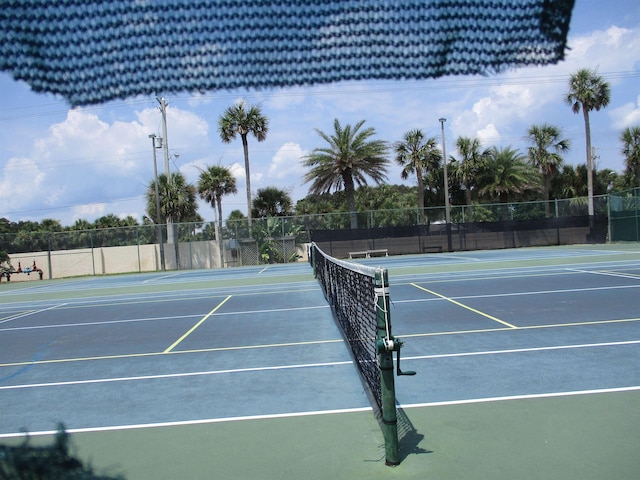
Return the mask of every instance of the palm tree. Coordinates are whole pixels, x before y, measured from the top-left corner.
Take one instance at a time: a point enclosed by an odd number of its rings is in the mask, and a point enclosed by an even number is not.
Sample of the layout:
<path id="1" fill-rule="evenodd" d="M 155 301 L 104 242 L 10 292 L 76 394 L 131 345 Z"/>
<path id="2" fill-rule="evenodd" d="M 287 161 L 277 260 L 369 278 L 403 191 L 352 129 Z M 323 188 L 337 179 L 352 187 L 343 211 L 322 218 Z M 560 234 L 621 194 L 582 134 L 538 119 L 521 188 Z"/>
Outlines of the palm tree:
<path id="1" fill-rule="evenodd" d="M 589 117 L 589 112 L 595 109 L 597 111 L 609 104 L 610 98 L 610 86 L 606 81 L 593 70 L 584 68 L 579 70 L 575 73 L 571 75 L 569 83 L 569 91 L 565 97 L 565 102 L 571 106 L 573 112 L 577 114 L 582 110 L 585 124 L 586 146 L 587 170 L 588 202 L 588 212 L 589 216 L 594 216 L 593 191 L 593 162 L 591 144 L 591 135 Z"/>
<path id="2" fill-rule="evenodd" d="M 441 159 L 441 153 L 437 146 L 437 141 L 435 136 L 425 140 L 424 132 L 418 129 L 414 129 L 405 133 L 403 140 L 397 142 L 393 145 L 396 163 L 403 167 L 401 174 L 401 178 L 405 180 L 411 175 L 415 175 L 417 179 L 418 191 L 418 202 L 420 223 L 424 223 L 425 196 L 424 177 L 431 170 L 437 168 Z"/>
<path id="3" fill-rule="evenodd" d="M 386 142 L 379 140 L 369 140 L 375 133 L 375 129 L 371 127 L 360 130 L 366 121 L 362 120 L 354 126 L 347 125 L 343 128 L 336 118 L 334 124 L 334 133 L 330 136 L 316 129 L 321 138 L 328 143 L 328 147 L 316 148 L 309 155 L 303 158 L 303 165 L 312 168 L 304 177 L 306 183 L 311 182 L 310 193 L 320 194 L 343 188 L 347 201 L 347 207 L 350 213 L 352 230 L 357 228 L 357 221 L 355 201 L 355 185 L 367 185 L 367 176 L 378 184 L 386 180 L 387 166 L 389 162 L 386 157 L 388 149 Z"/>
<path id="4" fill-rule="evenodd" d="M 169 179 L 166 174 L 158 174 L 158 180 L 161 214 L 163 218 L 171 218 L 179 222 L 202 221 L 201 217 L 197 214 L 196 189 L 193 185 L 189 184 L 181 173 L 171 173 Z M 152 181 L 147 189 L 146 196 L 147 203 L 146 210 L 149 218 L 156 218 L 155 191 L 155 181 Z"/>
<path id="5" fill-rule="evenodd" d="M 98 228 L 115 228 L 121 226 L 121 219 L 113 214 L 108 214 L 99 218 L 94 221 L 94 225 Z"/>
<path id="6" fill-rule="evenodd" d="M 222 236 L 222 196 L 237 193 L 236 179 L 228 168 L 218 165 L 216 166 L 208 166 L 206 170 L 201 170 L 197 186 L 197 190 L 200 197 L 212 206 L 215 212 L 217 208 L 217 226 L 216 239 L 218 244 L 220 263 L 220 267 L 224 267 L 224 258 Z"/>
<path id="7" fill-rule="evenodd" d="M 570 147 L 570 140 L 566 139 L 561 139 L 561 130 L 555 126 L 546 124 L 540 125 L 533 125 L 528 129 L 526 138 L 533 145 L 528 148 L 528 153 L 529 161 L 541 174 L 545 204 L 545 213 L 548 218 L 550 214 L 549 204 L 550 196 L 550 187 L 551 179 L 558 174 L 563 162 L 561 154 L 567 152 Z"/>
<path id="8" fill-rule="evenodd" d="M 162 218 L 170 218 L 174 221 L 166 227 L 176 229 L 176 223 L 183 222 L 200 222 L 203 220 L 197 212 L 196 191 L 196 187 L 188 183 L 185 177 L 180 172 L 170 173 L 169 177 L 165 174 L 161 174 L 157 177 L 161 212 Z M 146 196 L 146 210 L 149 217 L 153 219 L 157 218 L 156 214 L 155 193 L 155 180 L 150 183 L 147 189 Z M 179 243 L 176 241 L 174 245 L 176 265 L 180 266 L 179 257 Z M 174 239 L 179 237 L 174 234 Z"/>
<path id="9" fill-rule="evenodd" d="M 640 126 L 635 126 L 633 127 L 627 127 L 621 134 L 620 139 L 623 144 L 622 152 L 625 156 L 625 164 L 626 168 L 625 175 L 627 177 L 627 181 L 630 187 L 640 187 Z"/>
<path id="10" fill-rule="evenodd" d="M 223 142 L 229 143 L 239 134 L 243 143 L 247 198 L 247 215 L 249 227 L 251 226 L 251 197 L 250 170 L 247 135 L 252 134 L 259 142 L 265 140 L 268 132 L 268 118 L 263 115 L 260 106 L 252 105 L 248 105 L 244 100 L 230 107 L 219 117 L 218 124 L 220 136 Z"/>
<path id="11" fill-rule="evenodd" d="M 551 195 L 557 198 L 565 199 L 582 197 L 586 197 L 587 188 L 586 187 L 586 164 L 575 166 L 565 164 L 559 172 L 557 176 L 552 179 L 551 184 Z"/>
<path id="12" fill-rule="evenodd" d="M 462 137 L 457 137 L 456 144 L 456 149 L 461 159 L 454 159 L 452 166 L 452 176 L 458 180 L 465 187 L 465 202 L 467 206 L 467 215 L 469 223 L 473 221 L 473 202 L 472 193 L 476 187 L 477 178 L 485 165 L 489 154 L 489 149 L 482 150 L 482 145 L 480 140 L 476 138 Z"/>
<path id="13" fill-rule="evenodd" d="M 223 196 L 237 193 L 236 179 L 228 168 L 220 165 L 208 166 L 205 170 L 201 170 L 197 186 L 198 195 L 209 204 L 215 210 L 220 233 L 222 230 L 222 198 Z"/>
<path id="14" fill-rule="evenodd" d="M 271 217 L 292 215 L 293 202 L 290 196 L 287 192 L 276 187 L 267 187 L 259 190 L 253 199 L 252 208 L 252 212 L 255 217 Z"/>
<path id="15" fill-rule="evenodd" d="M 480 176 L 479 184 L 481 184 L 480 193 L 491 199 L 496 199 L 504 205 L 503 214 L 505 220 L 507 216 L 507 204 L 516 195 L 520 195 L 536 187 L 536 174 L 532 167 L 526 162 L 526 158 L 517 150 L 510 147 L 502 148 L 493 147 L 489 151 L 486 165 Z"/>

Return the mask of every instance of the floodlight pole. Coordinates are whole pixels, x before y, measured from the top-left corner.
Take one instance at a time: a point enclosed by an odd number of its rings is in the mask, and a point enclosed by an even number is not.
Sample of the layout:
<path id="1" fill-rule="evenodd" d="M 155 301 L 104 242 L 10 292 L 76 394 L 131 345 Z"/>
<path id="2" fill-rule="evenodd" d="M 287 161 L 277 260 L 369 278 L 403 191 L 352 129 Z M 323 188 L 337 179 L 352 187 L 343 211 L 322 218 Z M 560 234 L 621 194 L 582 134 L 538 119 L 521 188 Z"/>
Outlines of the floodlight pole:
<path id="1" fill-rule="evenodd" d="M 442 143 L 442 148 L 444 171 L 444 179 L 445 201 L 445 218 L 447 238 L 448 247 L 448 251 L 451 252 L 452 250 L 451 227 L 450 208 L 449 192 L 448 177 L 447 164 L 446 151 L 445 140 L 444 123 L 446 122 L 446 118 L 442 117 L 439 121 L 441 125 Z"/>
<path id="2" fill-rule="evenodd" d="M 162 139 L 154 134 L 150 134 L 149 137 L 152 141 L 152 145 L 154 165 L 155 202 L 156 204 L 156 220 L 155 218 L 156 226 L 157 239 L 159 246 L 160 258 L 162 271 L 165 271 L 165 263 L 163 239 L 161 228 L 161 217 L 160 204 L 158 178 L 157 163 L 156 149 L 159 148 L 156 143 L 156 139 L 160 140 L 160 144 Z"/>

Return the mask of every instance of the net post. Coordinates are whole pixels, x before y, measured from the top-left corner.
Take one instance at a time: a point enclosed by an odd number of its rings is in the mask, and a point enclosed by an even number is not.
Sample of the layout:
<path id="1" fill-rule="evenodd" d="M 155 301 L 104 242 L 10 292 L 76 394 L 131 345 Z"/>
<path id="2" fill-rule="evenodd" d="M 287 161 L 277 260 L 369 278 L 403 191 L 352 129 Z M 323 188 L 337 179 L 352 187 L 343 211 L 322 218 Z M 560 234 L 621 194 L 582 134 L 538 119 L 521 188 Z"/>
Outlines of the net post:
<path id="1" fill-rule="evenodd" d="M 394 466 L 400 464 L 399 455 L 394 375 L 393 352 L 387 349 L 379 349 L 379 361 L 382 401 L 382 425 L 385 444 L 385 463 L 389 466 Z M 376 344 L 380 345 L 386 338 L 391 338 L 391 326 L 389 314 L 390 309 L 388 273 L 386 269 L 377 269 L 375 276 L 376 291 L 381 293 L 376 295 L 377 327 L 377 333 Z"/>

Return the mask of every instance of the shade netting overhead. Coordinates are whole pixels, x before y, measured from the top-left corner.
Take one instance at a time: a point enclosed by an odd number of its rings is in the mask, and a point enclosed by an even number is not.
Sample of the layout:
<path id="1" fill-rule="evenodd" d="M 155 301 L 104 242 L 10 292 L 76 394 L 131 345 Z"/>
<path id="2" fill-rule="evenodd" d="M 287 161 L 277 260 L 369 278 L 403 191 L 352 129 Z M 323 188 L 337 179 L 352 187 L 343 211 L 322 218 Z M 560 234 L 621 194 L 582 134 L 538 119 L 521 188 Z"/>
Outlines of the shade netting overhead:
<path id="1" fill-rule="evenodd" d="M 61 95 L 72 105 L 87 105 L 144 94 L 211 91 L 221 89 L 277 87 L 322 84 L 344 80 L 385 79 L 423 79 L 450 75 L 491 73 L 511 67 L 557 63 L 564 55 L 573 0 L 284 0 L 0 0 L 0 29 L 4 37 L 0 47 L 0 69 L 29 84 L 33 90 Z"/>

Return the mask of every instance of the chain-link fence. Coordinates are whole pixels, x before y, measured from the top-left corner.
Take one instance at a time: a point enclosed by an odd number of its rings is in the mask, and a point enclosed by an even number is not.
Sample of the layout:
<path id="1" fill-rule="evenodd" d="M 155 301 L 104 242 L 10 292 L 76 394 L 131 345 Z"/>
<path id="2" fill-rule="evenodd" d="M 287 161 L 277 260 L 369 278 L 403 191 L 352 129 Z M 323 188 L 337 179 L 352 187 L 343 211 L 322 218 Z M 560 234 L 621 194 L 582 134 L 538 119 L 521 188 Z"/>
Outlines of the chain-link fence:
<path id="1" fill-rule="evenodd" d="M 162 270 L 215 268 L 262 264 L 294 262 L 306 256 L 306 246 L 311 240 L 312 232 L 322 230 L 351 230 L 354 222 L 361 229 L 445 224 L 445 207 L 432 207 L 420 212 L 418 208 L 369 211 L 353 213 L 345 212 L 253 219 L 251 225 L 245 220 L 228 220 L 223 223 L 221 231 L 216 223 L 194 223 L 72 230 L 53 232 L 21 232 L 14 234 L 0 234 L 0 250 L 8 253 L 14 268 L 34 265 L 43 270 L 46 278 Z M 450 206 L 450 217 L 453 225 L 489 222 L 515 221 L 582 216 L 587 215 L 587 198 L 580 198 L 545 202 L 531 202 Z M 638 189 L 613 195 L 594 197 L 596 215 L 611 215 L 615 222 L 610 225 L 610 239 L 615 240 L 638 240 Z M 167 243 L 167 230 L 172 232 L 173 243 Z"/>
<path id="2" fill-rule="evenodd" d="M 621 192 L 617 192 L 609 196 L 609 206 L 610 210 L 609 215 L 609 236 L 612 241 L 640 241 L 640 188 L 635 188 Z"/>

